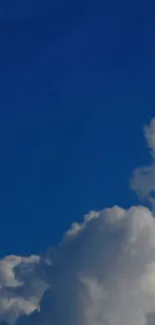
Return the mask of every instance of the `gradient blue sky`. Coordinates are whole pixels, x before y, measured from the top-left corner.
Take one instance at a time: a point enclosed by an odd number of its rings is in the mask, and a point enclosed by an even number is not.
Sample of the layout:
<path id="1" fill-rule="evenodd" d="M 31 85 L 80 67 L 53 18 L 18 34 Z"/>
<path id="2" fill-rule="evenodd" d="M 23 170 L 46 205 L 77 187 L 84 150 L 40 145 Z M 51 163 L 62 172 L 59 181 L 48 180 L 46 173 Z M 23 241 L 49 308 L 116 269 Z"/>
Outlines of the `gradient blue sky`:
<path id="1" fill-rule="evenodd" d="M 148 122 L 155 114 L 155 5 L 152 0 L 136 1 L 124 1 L 82 0 L 26 1 L 1 1 L 0 8 L 0 150 L 0 214 L 1 218 L 0 237 L 0 257 L 9 253 L 20 254 L 41 253 L 47 246 L 57 243 L 72 222 L 82 220 L 83 214 L 92 209 L 99 209 L 116 204 L 126 207 L 138 202 L 136 196 L 129 189 L 128 183 L 133 169 L 137 166 L 147 163 L 149 158 L 142 132 L 143 125 Z"/>

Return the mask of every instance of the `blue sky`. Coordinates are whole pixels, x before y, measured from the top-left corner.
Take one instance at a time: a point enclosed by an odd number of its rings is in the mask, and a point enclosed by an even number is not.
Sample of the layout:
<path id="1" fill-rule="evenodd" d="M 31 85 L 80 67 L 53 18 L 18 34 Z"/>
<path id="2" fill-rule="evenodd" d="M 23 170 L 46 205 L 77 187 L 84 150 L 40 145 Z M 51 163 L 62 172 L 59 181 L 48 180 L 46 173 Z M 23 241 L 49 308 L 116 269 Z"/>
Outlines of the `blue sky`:
<path id="1" fill-rule="evenodd" d="M 142 135 L 142 128 L 155 114 L 155 96 L 154 92 L 155 78 L 155 46 L 154 37 L 155 33 L 154 6 L 153 1 L 131 1 L 127 4 L 123 2 L 94 0 L 90 1 L 84 0 L 74 1 L 66 0 L 38 2 L 34 0 L 30 3 L 15 1 L 13 5 L 10 1 L 0 3 L 0 38 L 1 42 L 0 61 L 0 202 L 1 227 L 0 244 L 0 255 L 37 253 L 58 242 L 73 221 L 81 221 L 85 213 L 92 209 L 99 209 L 116 204 L 127 207 L 138 202 L 135 194 L 130 191 L 128 184 L 133 169 L 137 166 L 147 163 L 150 159 L 145 147 L 145 141 Z"/>

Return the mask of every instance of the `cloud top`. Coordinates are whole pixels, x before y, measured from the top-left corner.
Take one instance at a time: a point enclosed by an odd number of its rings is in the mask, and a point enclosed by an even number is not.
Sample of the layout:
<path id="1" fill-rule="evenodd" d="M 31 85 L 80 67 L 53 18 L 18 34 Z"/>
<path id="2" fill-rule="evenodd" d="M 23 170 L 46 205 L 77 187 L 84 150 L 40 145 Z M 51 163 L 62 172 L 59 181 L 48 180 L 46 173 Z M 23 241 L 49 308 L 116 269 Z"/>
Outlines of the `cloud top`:
<path id="1" fill-rule="evenodd" d="M 154 276 L 155 272 L 155 220 L 150 210 L 144 207 L 132 207 L 128 211 L 116 206 L 96 213 L 94 211 L 88 214 L 84 219 L 83 223 L 78 225 L 74 231 L 67 232 L 62 242 L 54 249 L 48 252 L 43 256 L 34 260 L 30 258 L 25 262 L 22 269 L 21 262 L 17 264 L 20 268 L 12 275 L 12 265 L 21 259 L 9 257 L 4 259 L 4 263 L 13 259 L 10 266 L 5 266 L 6 272 L 6 276 L 3 285 L 6 289 L 7 283 L 18 291 L 17 287 L 26 287 L 29 292 L 29 294 L 21 290 L 21 296 L 25 311 L 29 316 L 18 317 L 16 321 L 17 325 L 50 325 L 107 325 L 135 325 L 139 324 L 144 325 L 151 316 L 155 309 L 155 280 Z M 43 280 L 43 275 L 48 288 L 42 296 L 43 292 L 40 288 Z M 35 279 L 40 296 L 32 284 Z M 7 320 L 8 307 L 2 315 L 5 315 Z M 30 314 L 31 308 L 38 311 Z M 22 314 L 18 305 L 18 316 Z M 39 308 L 37 306 L 39 298 L 41 299 Z M 31 284 L 28 288 L 27 283 Z"/>

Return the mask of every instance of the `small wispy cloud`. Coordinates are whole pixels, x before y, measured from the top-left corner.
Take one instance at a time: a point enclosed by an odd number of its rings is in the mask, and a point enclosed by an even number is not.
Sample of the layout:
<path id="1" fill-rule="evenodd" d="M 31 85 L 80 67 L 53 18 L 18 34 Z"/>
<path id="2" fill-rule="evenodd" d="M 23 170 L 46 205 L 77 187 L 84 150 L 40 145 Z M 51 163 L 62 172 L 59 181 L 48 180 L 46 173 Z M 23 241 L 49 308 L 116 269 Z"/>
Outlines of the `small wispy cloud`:
<path id="1" fill-rule="evenodd" d="M 138 195 L 141 199 L 141 197 L 146 199 L 147 200 L 152 204 L 154 210 L 155 206 L 155 200 L 154 196 L 155 186 L 155 118 L 153 118 L 150 123 L 150 124 L 145 126 L 144 128 L 144 132 L 145 138 L 147 142 L 147 145 L 150 151 L 151 157 L 152 160 L 150 165 L 148 166 L 140 167 L 135 169 L 130 183 L 131 187 L 131 189 L 135 191 Z"/>

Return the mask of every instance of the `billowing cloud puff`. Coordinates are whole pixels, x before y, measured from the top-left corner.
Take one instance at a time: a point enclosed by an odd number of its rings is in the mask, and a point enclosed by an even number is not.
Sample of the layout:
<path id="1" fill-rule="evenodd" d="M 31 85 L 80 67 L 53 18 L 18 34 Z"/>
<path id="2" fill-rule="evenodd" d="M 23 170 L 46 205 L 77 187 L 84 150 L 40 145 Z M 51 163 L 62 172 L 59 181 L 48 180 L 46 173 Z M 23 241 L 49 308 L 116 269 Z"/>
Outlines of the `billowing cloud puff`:
<path id="1" fill-rule="evenodd" d="M 47 288 L 47 284 L 37 275 L 37 270 L 40 263 L 40 257 L 36 256 L 25 257 L 13 256 L 14 255 L 6 257 L 0 261 L 0 319 L 6 320 L 12 324 L 20 314 L 28 314 L 39 308 L 39 303 L 42 296 L 44 292 Z"/>
<path id="2" fill-rule="evenodd" d="M 0 311 L 1 319 L 11 324 L 20 325 L 122 325 L 155 325 L 155 219 L 153 214 L 148 208 L 141 206 L 135 206 L 126 210 L 117 206 L 99 211 L 92 211 L 85 216 L 82 224 L 74 223 L 64 236 L 63 240 L 55 247 L 50 249 L 40 257 L 34 256 L 26 258 L 11 256 L 4 258 L 0 263 Z M 145 128 L 145 133 L 149 147 L 152 151 L 152 157 L 154 157 L 154 129 L 155 121 L 153 120 L 150 126 Z M 143 184 L 135 186 L 137 180 L 135 174 L 132 180 L 133 188 L 143 188 Z M 146 196 L 150 193 L 148 184 Z M 3 321 L 0 325 L 6 325 Z"/>

